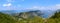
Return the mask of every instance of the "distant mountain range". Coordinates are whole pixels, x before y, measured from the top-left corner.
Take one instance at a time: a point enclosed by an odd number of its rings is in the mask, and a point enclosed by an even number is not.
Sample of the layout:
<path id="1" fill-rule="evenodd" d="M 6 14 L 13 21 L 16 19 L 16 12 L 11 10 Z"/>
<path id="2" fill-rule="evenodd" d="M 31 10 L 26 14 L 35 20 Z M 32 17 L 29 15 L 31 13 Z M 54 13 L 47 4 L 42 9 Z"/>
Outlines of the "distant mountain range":
<path id="1" fill-rule="evenodd" d="M 47 10 L 2 10 L 4 11 L 0 11 L 1 12 L 12 15 L 21 13 L 22 12 L 28 12 L 33 13 L 33 12 L 37 14 L 43 13 L 42 14 L 41 16 L 44 18 L 48 18 L 48 16 L 52 16 L 50 15 L 54 14 L 55 11 Z"/>

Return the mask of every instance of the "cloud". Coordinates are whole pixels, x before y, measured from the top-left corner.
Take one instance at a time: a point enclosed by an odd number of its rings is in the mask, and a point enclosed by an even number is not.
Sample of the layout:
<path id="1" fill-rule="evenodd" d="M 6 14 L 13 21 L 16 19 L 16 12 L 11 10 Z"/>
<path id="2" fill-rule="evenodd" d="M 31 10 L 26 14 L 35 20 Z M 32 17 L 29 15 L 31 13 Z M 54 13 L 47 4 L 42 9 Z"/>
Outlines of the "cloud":
<path id="1" fill-rule="evenodd" d="M 34 6 L 31 8 L 26 8 L 24 9 L 33 10 L 51 10 L 51 11 L 60 9 L 60 4 L 55 4 L 57 5 L 47 6 L 48 7 L 40 6 Z"/>
<path id="2" fill-rule="evenodd" d="M 13 4 L 9 3 L 7 4 L 3 4 L 4 7 L 8 6 L 6 7 L 8 7 L 12 5 Z"/>
<path id="3" fill-rule="evenodd" d="M 31 8 L 27 8 L 25 9 L 34 10 L 50 10 L 52 8 L 46 7 L 41 6 L 43 7 L 40 6 L 34 6 Z"/>
<path id="4" fill-rule="evenodd" d="M 6 3 L 8 4 L 3 4 L 1 8 L 0 6 L 0 10 L 21 10 L 21 8 L 22 10 L 21 5 L 17 4 L 19 5 L 13 5 L 10 3 Z"/>
<path id="5" fill-rule="evenodd" d="M 55 5 L 60 7 L 60 4 L 57 4 Z"/>
<path id="6" fill-rule="evenodd" d="M 14 6 L 13 7 L 11 3 L 7 3 L 9 4 L 2 4 L 4 5 L 2 6 L 6 8 L 1 8 L 0 9 L 5 10 L 53 10 L 51 11 L 60 9 L 60 4 L 58 4 L 50 6 L 45 6 L 47 7 L 43 6 L 33 6 L 30 8 L 22 8 L 22 6 L 18 4 L 19 5 Z"/>
<path id="7" fill-rule="evenodd" d="M 56 8 L 59 9 L 60 9 L 60 4 L 56 4 Z"/>

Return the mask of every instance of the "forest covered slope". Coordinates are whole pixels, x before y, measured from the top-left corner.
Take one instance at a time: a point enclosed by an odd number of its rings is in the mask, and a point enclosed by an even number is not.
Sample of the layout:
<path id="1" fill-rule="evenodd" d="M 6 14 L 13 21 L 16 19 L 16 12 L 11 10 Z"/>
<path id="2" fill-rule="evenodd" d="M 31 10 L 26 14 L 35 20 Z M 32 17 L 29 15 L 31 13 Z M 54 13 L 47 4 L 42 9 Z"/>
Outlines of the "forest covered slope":
<path id="1" fill-rule="evenodd" d="M 40 12 L 42 11 L 30 11 L 26 12 L 22 12 L 17 14 L 19 15 L 12 15 L 14 16 L 0 12 L 0 23 L 60 23 L 60 11 L 57 11 L 53 14 L 55 15 L 53 15 L 49 18 L 42 18 L 41 15 L 44 15 Z"/>

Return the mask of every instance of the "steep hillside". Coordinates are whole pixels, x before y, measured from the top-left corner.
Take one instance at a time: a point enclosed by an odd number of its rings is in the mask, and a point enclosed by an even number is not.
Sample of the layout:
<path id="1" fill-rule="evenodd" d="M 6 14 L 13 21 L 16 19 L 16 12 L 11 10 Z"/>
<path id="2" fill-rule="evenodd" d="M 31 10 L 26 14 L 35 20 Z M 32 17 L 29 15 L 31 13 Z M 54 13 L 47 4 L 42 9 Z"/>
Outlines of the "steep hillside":
<path id="1" fill-rule="evenodd" d="M 15 16 L 15 17 L 18 21 L 20 23 L 43 23 L 43 20 L 41 16 L 42 15 L 41 11 L 37 10 L 36 11 L 32 11 L 24 12 L 18 13 L 20 14 Z"/>
<path id="2" fill-rule="evenodd" d="M 60 10 L 56 11 L 54 15 L 51 16 L 48 20 L 49 23 L 51 22 L 52 23 L 60 23 Z"/>
<path id="3" fill-rule="evenodd" d="M 21 18 L 28 18 L 26 17 L 33 18 L 35 16 L 37 16 L 42 17 L 40 16 L 44 14 L 40 12 L 42 11 L 38 10 L 33 11 L 23 12 L 19 13 L 19 15 L 15 15 Z"/>
<path id="4" fill-rule="evenodd" d="M 7 14 L 5 14 L 1 12 L 0 13 L 0 23 L 16 23 L 16 21 L 12 18 L 13 17 Z"/>

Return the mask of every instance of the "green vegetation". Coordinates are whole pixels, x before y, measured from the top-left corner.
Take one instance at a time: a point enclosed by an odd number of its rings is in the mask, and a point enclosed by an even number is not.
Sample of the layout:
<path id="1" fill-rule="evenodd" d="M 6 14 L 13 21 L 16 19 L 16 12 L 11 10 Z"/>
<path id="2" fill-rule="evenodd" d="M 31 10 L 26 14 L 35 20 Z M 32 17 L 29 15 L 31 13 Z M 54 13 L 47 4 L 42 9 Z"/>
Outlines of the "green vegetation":
<path id="1" fill-rule="evenodd" d="M 33 16 L 30 11 L 30 14 L 29 12 L 25 12 L 18 14 L 20 15 L 12 16 L 8 14 L 5 14 L 1 12 L 0 13 L 0 23 L 60 23 L 60 11 L 58 12 L 56 12 L 52 17 L 48 18 L 45 19 L 40 16 L 37 16 L 37 14 L 33 13 Z"/>
<path id="2" fill-rule="evenodd" d="M 0 11 L 0 23 L 16 23 L 16 22 L 13 18 L 13 17 L 7 14 L 1 13 Z"/>
<path id="3" fill-rule="evenodd" d="M 53 16 L 48 19 L 48 23 L 60 23 L 60 11 L 59 11 L 57 12 L 53 15 Z"/>

